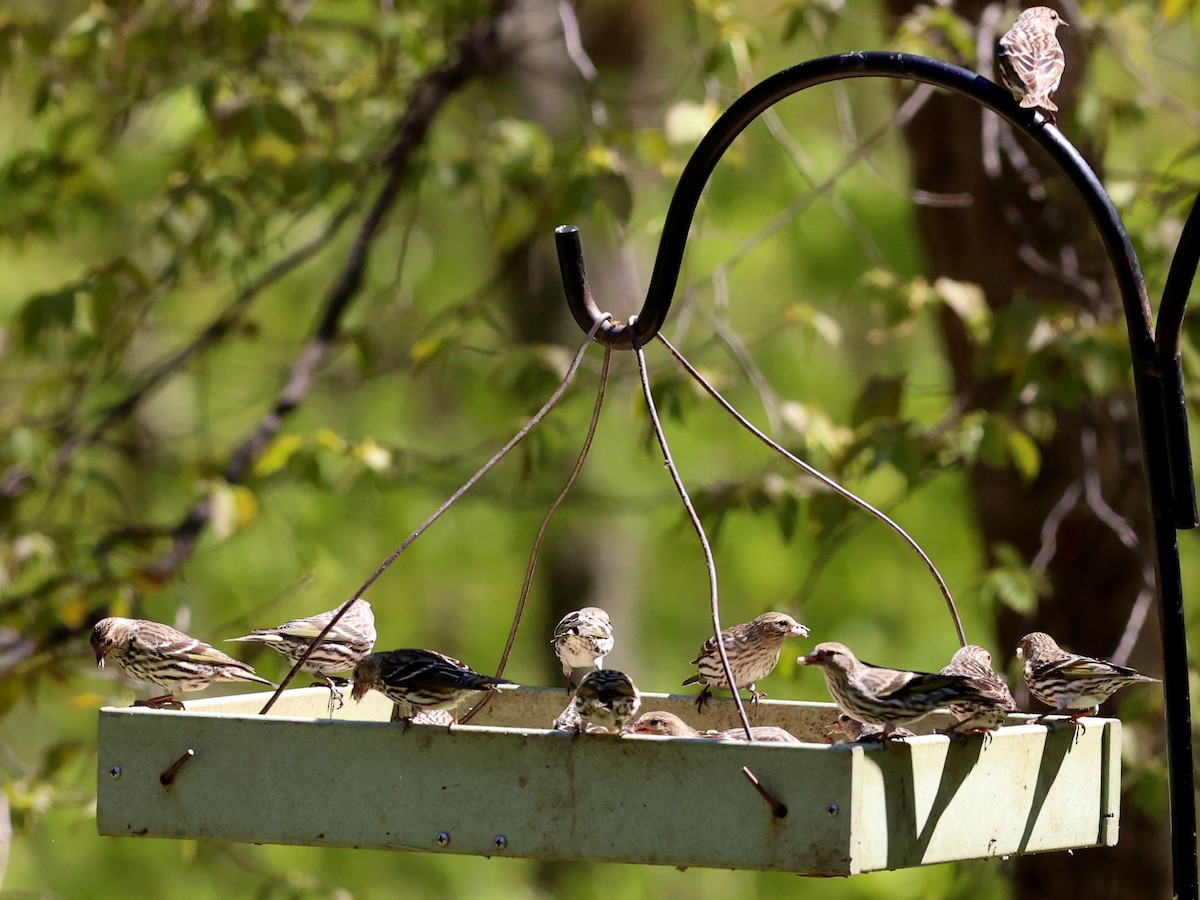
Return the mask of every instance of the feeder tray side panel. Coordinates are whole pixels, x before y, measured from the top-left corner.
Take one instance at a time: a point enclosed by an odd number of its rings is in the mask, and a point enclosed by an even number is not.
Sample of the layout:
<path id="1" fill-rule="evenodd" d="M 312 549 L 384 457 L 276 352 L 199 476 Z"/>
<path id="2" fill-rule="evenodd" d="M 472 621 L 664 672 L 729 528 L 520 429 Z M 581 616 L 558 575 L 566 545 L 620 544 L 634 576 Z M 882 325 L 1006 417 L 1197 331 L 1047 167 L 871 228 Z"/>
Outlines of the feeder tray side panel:
<path id="1" fill-rule="evenodd" d="M 974 740 L 958 745 L 922 738 L 864 754 L 864 809 L 876 811 L 862 822 L 861 871 L 888 869 L 982 857 L 1115 844 L 1118 809 L 1111 805 L 1119 795 L 1120 722 L 1092 718 L 1086 734 L 1075 735 L 1072 728 L 1011 727 L 985 741 Z"/>
<path id="2" fill-rule="evenodd" d="M 101 712 L 98 823 L 101 834 L 403 849 L 473 854 L 812 871 L 824 874 L 849 874 L 850 816 L 830 816 L 828 809 L 851 795 L 852 753 L 783 745 L 729 745 L 715 742 L 566 734 L 532 731 L 329 721 L 108 709 Z M 777 818 L 743 776 L 745 765 L 789 808 L 786 818 Z M 168 788 L 160 784 L 159 775 L 188 748 L 196 752 Z"/>

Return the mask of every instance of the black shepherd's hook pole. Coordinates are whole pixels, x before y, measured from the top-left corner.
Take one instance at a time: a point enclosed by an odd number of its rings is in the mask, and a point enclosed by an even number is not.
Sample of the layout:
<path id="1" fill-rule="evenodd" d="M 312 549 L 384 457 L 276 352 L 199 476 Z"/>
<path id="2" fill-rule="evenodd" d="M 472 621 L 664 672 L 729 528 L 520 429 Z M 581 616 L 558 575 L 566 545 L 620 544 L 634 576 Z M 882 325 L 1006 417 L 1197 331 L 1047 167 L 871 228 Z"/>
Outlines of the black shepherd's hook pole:
<path id="1" fill-rule="evenodd" d="M 1198 525 L 1179 345 L 1186 299 L 1200 258 L 1200 197 L 1192 211 L 1172 265 L 1156 332 L 1140 267 L 1122 221 L 1098 178 L 1073 146 L 1041 114 L 1019 108 L 1007 91 L 983 77 L 957 66 L 927 58 L 888 52 L 856 52 L 805 62 L 766 79 L 737 100 L 714 124 L 685 167 L 669 208 L 644 305 L 632 324 L 610 321 L 598 330 L 594 339 L 618 350 L 646 344 L 663 327 L 673 298 L 693 215 L 709 176 L 727 148 L 750 122 L 779 100 L 816 85 L 849 78 L 885 77 L 926 83 L 968 97 L 1021 129 L 1056 162 L 1085 200 L 1111 262 L 1122 300 L 1130 343 L 1144 463 L 1155 533 L 1155 564 L 1163 648 L 1172 838 L 1174 894 L 1182 900 L 1200 900 L 1197 866 L 1196 823 L 1186 640 L 1177 530 Z M 603 315 L 588 289 L 578 228 L 563 225 L 556 230 L 558 255 L 569 307 L 578 324 L 588 332 Z"/>

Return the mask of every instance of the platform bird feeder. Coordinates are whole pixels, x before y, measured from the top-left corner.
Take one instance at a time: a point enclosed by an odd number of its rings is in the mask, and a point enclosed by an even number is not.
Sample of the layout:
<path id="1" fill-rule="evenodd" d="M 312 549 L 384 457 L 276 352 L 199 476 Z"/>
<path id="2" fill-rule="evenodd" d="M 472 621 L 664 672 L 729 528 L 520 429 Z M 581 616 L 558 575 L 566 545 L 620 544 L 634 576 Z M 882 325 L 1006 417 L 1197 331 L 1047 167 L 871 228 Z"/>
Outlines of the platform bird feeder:
<path id="1" fill-rule="evenodd" d="M 326 688 L 287 690 L 268 716 L 256 715 L 268 694 L 190 701 L 183 712 L 111 707 L 100 712 L 98 830 L 108 835 L 407 850 L 460 854 L 790 871 L 818 875 L 846 875 L 947 861 L 1113 844 L 1118 833 L 1121 725 L 1114 719 L 1086 719 L 1086 733 L 1014 723 L 987 739 L 957 743 L 933 733 L 890 746 L 828 744 L 824 734 L 839 712 L 830 704 L 762 700 L 753 718 L 785 727 L 805 743 L 776 744 L 628 735 L 571 734 L 547 729 L 568 698 L 563 689 L 527 688 L 499 693 L 468 726 L 391 723 L 392 703 L 376 692 L 328 717 Z M 694 696 L 645 694 L 643 706 L 695 717 Z M 738 722 L 731 700 L 713 700 L 702 718 L 708 728 L 733 728 Z M 750 784 L 742 768 L 750 769 L 776 808 Z M 954 721 L 930 716 L 928 728 Z"/>
<path id="2" fill-rule="evenodd" d="M 1118 837 L 1121 724 L 1113 719 L 1085 719 L 1086 730 L 1047 727 L 1016 714 L 993 736 L 957 742 L 930 732 L 952 720 L 934 715 L 918 724 L 927 732 L 888 746 L 828 744 L 825 733 L 837 710 L 829 704 L 764 701 L 753 710 L 754 723 L 780 725 L 801 739 L 799 744 L 563 733 L 549 729 L 569 697 L 562 689 L 524 688 L 499 692 L 469 724 L 444 726 L 392 723 L 393 704 L 375 692 L 328 715 L 327 689 L 285 690 L 271 708 L 259 694 L 189 702 L 186 711 L 105 708 L 100 712 L 98 823 L 101 834 L 413 850 L 441 853 L 789 871 L 817 875 L 845 875 L 950 861 L 1115 844 Z M 848 78 L 881 77 L 922 82 L 972 99 L 1014 125 L 1054 161 L 1085 200 L 1115 273 L 1128 328 L 1151 510 L 1164 664 L 1175 896 L 1197 898 L 1196 828 L 1187 660 L 1177 530 L 1198 524 L 1179 348 L 1185 306 L 1200 255 L 1200 198 L 1192 210 L 1169 273 L 1156 327 L 1132 245 L 1107 193 L 1079 153 L 1041 113 L 1019 108 L 1007 91 L 973 72 L 939 61 L 897 53 L 857 52 L 810 61 L 775 74 L 747 92 L 717 121 L 684 169 L 668 212 L 645 303 L 637 316 L 622 324 L 601 311 L 588 289 L 578 229 L 562 226 L 555 234 L 568 304 L 578 325 L 609 349 L 638 351 L 657 336 L 667 318 L 696 204 L 720 156 L 751 121 L 781 99 L 815 85 Z M 739 723 L 732 700 L 714 700 L 697 723 L 691 697 L 643 694 L 643 707 L 685 714 L 702 728 L 731 728 Z"/>

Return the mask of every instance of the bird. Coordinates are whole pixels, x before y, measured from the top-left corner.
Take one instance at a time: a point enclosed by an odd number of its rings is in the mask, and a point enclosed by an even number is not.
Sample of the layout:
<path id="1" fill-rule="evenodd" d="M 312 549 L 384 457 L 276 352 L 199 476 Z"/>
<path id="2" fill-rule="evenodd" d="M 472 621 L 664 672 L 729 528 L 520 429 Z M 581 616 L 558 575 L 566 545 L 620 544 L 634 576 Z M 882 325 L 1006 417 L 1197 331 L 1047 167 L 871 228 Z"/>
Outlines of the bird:
<path id="1" fill-rule="evenodd" d="M 480 693 L 496 688 L 507 689 L 515 687 L 511 681 L 478 673 L 462 662 L 439 652 L 425 649 L 406 648 L 372 653 L 363 658 L 354 668 L 352 697 L 357 703 L 373 688 L 397 703 L 405 702 L 413 714 L 426 710 L 453 710 L 472 693 Z M 410 721 L 413 715 L 402 717 Z"/>
<path id="2" fill-rule="evenodd" d="M 826 733 L 826 741 L 832 744 L 840 742 L 856 743 L 879 742 L 883 731 L 883 726 L 863 723 L 842 712 L 835 721 L 828 726 Z M 892 739 L 897 739 L 915 736 L 913 732 L 900 726 L 892 731 Z"/>
<path id="3" fill-rule="evenodd" d="M 1062 650 L 1051 636 L 1041 632 L 1033 632 L 1022 637 L 1016 652 L 1017 659 L 1024 659 L 1024 680 L 1030 691 L 1039 701 L 1054 708 L 1054 714 L 1069 713 L 1068 718 L 1072 725 L 1083 727 L 1080 718 L 1097 713 L 1100 705 L 1119 689 L 1137 683 L 1154 683 L 1160 680 L 1141 674 L 1132 668 L 1100 659 L 1075 654 Z M 1041 722 L 1053 713 L 1046 713 L 1034 721 Z"/>
<path id="4" fill-rule="evenodd" d="M 630 733 L 717 740 L 745 740 L 745 731 L 741 727 L 722 731 L 712 730 L 702 733 L 693 728 L 678 716 L 666 711 L 656 710 L 643 713 L 636 721 L 626 727 L 626 731 Z M 799 739 L 784 729 L 776 726 L 751 726 L 751 740 L 758 742 L 789 743 L 800 743 Z"/>
<path id="5" fill-rule="evenodd" d="M 581 680 L 571 705 L 578 718 L 575 727 L 578 732 L 587 723 L 621 731 L 629 720 L 636 714 L 641 704 L 640 694 L 630 678 L 625 673 L 612 669 L 599 669 L 589 673 Z"/>
<path id="6" fill-rule="evenodd" d="M 988 699 L 963 676 L 915 672 L 879 667 L 858 660 L 845 645 L 835 642 L 825 642 L 816 646 L 811 654 L 797 659 L 800 664 L 820 666 L 830 693 L 841 711 L 863 723 L 883 726 L 879 739 L 885 742 L 896 739 L 896 726 L 917 721 L 937 708 L 958 701 L 983 701 Z"/>
<path id="7" fill-rule="evenodd" d="M 1008 714 L 1018 709 L 1008 687 L 992 668 L 990 652 L 980 646 L 968 644 L 956 651 L 948 664 L 940 670 L 940 674 L 964 676 L 987 700 L 983 701 L 967 700 L 949 703 L 949 709 L 956 719 L 956 724 L 939 732 L 948 736 L 961 738 L 968 732 L 987 734 L 1002 726 Z"/>
<path id="8" fill-rule="evenodd" d="M 353 669 L 357 663 L 372 651 L 376 638 L 375 619 L 372 606 L 364 599 L 358 597 L 306 659 L 302 669 L 321 678 L 330 689 L 332 697 L 341 698 L 331 674 Z M 259 629 L 247 635 L 227 640 L 234 642 L 254 642 L 263 644 L 274 650 L 294 664 L 328 624 L 340 607 L 314 616 L 292 620 L 273 628 Z"/>
<path id="9" fill-rule="evenodd" d="M 251 666 L 226 654 L 210 645 L 169 626 L 148 620 L 119 617 L 106 617 L 95 623 L 90 640 L 99 669 L 110 659 L 116 661 L 134 678 L 164 688 L 166 693 L 144 701 L 136 701 L 134 705 L 156 708 L 184 709 L 183 704 L 175 698 L 178 693 L 202 690 L 217 681 L 243 681 L 259 683 L 273 688 L 278 686 L 257 675 Z"/>
<path id="10" fill-rule="evenodd" d="M 571 687 L 574 687 L 573 669 L 586 667 L 593 669 L 603 668 L 603 659 L 612 651 L 614 644 L 614 631 L 609 616 L 603 609 L 596 607 L 586 607 L 566 614 L 555 627 L 551 644 Z"/>
<path id="11" fill-rule="evenodd" d="M 1051 122 L 1059 109 L 1049 96 L 1058 89 L 1065 66 L 1065 56 L 1056 35 L 1057 27 L 1068 25 L 1053 8 L 1038 6 L 1024 10 L 1014 24 L 998 41 L 996 54 L 1002 81 L 1024 108 L 1040 108 L 1049 114 Z"/>
<path id="12" fill-rule="evenodd" d="M 784 641 L 791 636 L 803 637 L 809 635 L 809 629 L 784 613 L 772 611 L 759 616 L 752 621 L 724 629 L 721 634 L 737 691 L 748 686 L 754 703 L 767 695 L 756 690 L 756 681 L 770 674 L 777 665 Z M 697 710 L 701 712 L 713 688 L 730 689 L 715 639 L 710 638 L 704 642 L 692 664 L 698 666 L 698 672 L 684 681 L 682 686 L 703 683 L 703 687 L 696 700 Z"/>

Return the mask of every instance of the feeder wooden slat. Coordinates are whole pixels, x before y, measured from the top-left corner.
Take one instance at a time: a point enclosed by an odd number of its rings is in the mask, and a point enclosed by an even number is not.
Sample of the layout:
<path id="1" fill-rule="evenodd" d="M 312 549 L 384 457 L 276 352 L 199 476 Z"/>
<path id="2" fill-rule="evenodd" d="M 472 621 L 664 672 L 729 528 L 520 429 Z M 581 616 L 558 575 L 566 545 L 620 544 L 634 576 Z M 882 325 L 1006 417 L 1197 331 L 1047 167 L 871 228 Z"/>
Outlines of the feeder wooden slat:
<path id="1" fill-rule="evenodd" d="M 887 748 L 823 744 L 824 726 L 837 715 L 831 704 L 764 701 L 752 715 L 756 722 L 782 725 L 810 744 L 790 745 L 553 733 L 544 729 L 568 698 L 562 689 L 525 688 L 500 694 L 470 725 L 449 727 L 390 723 L 391 703 L 374 693 L 326 718 L 326 689 L 288 690 L 268 717 L 255 716 L 267 694 L 190 701 L 186 712 L 107 708 L 101 711 L 97 821 L 101 834 L 414 850 L 444 853 L 778 870 L 836 876 L 962 859 L 1113 844 L 1118 832 L 1120 722 L 1089 718 L 1086 735 L 1025 725 L 1007 726 L 986 743 L 953 744 L 940 736 L 922 736 Z M 642 709 L 668 709 L 704 728 L 734 725 L 732 702 L 717 700 L 698 718 L 687 696 L 646 694 Z M 745 765 L 789 811 L 778 819 L 743 775 Z M 159 776 L 189 748 L 196 752 L 166 788 Z"/>

